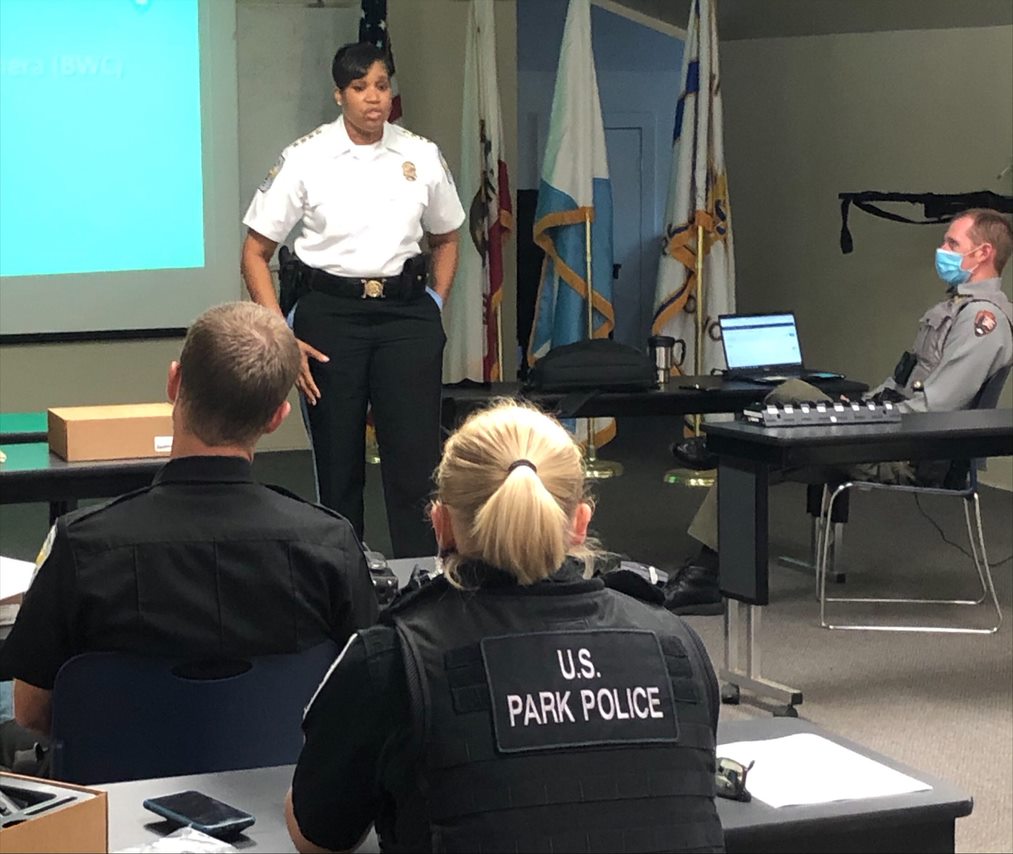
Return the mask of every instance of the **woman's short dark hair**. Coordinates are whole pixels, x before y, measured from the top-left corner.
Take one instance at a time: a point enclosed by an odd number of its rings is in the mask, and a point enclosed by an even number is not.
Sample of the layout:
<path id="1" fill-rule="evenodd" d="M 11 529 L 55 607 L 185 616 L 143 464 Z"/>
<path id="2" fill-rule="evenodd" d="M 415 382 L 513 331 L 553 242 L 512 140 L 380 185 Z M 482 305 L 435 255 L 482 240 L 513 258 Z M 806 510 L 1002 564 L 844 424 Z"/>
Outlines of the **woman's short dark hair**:
<path id="1" fill-rule="evenodd" d="M 372 65 L 378 61 L 383 63 L 389 76 L 393 72 L 386 54 L 383 50 L 368 42 L 348 43 L 337 50 L 332 63 L 332 77 L 337 88 L 342 91 L 354 80 L 364 77 L 368 72 Z"/>

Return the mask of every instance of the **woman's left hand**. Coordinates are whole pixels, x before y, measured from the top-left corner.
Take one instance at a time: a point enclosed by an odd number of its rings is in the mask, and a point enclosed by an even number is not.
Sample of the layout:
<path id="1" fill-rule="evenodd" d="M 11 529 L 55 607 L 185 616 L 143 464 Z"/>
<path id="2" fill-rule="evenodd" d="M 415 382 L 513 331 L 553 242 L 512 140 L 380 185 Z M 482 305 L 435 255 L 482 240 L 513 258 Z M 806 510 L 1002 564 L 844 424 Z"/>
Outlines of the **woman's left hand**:
<path id="1" fill-rule="evenodd" d="M 313 378 L 309 362 L 310 357 L 320 362 L 329 362 L 329 357 L 302 340 L 297 339 L 301 354 L 300 372 L 296 380 L 296 386 L 310 405 L 316 405 L 322 395 Z"/>

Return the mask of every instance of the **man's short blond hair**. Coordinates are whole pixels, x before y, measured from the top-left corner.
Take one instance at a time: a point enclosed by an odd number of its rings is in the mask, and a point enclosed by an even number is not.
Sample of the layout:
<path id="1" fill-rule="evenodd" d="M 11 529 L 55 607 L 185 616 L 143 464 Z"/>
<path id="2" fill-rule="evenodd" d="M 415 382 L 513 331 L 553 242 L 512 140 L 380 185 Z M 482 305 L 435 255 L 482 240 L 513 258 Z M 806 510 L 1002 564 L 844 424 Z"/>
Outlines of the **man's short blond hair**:
<path id="1" fill-rule="evenodd" d="M 188 429 L 208 446 L 254 445 L 293 386 L 300 367 L 300 352 L 295 337 L 280 315 L 252 302 L 234 302 L 215 306 L 198 317 L 189 328 L 179 360 L 181 380 L 177 401 Z"/>

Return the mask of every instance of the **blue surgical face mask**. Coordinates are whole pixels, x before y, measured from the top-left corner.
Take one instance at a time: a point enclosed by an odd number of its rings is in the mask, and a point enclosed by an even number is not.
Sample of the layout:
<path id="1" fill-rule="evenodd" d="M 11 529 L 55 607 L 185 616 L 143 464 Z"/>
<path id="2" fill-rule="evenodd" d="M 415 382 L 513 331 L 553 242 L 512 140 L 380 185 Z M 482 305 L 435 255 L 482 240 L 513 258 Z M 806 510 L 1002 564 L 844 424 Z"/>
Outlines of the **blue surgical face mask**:
<path id="1" fill-rule="evenodd" d="M 961 268 L 964 255 L 954 251 L 937 247 L 935 257 L 935 268 L 938 275 L 948 286 L 957 286 L 967 282 L 973 271 Z"/>

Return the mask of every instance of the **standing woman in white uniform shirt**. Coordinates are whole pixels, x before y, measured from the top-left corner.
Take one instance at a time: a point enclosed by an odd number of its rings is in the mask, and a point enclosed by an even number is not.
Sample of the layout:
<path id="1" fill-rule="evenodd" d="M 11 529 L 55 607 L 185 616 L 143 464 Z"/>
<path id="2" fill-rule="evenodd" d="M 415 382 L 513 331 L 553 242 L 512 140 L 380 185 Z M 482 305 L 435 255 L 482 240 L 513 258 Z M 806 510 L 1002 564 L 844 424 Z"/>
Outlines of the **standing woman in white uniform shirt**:
<path id="1" fill-rule="evenodd" d="M 389 69 L 382 51 L 367 42 L 340 47 L 332 64 L 336 100 L 343 114 L 287 147 L 258 190 L 243 221 L 249 230 L 243 247 L 242 272 L 253 300 L 281 313 L 268 265 L 278 245 L 298 222 L 302 227 L 293 249 L 301 264 L 302 294 L 296 305 L 292 325 L 304 356 L 297 386 L 306 399 L 321 502 L 348 518 L 362 538 L 366 411 L 371 402 L 380 452 L 384 491 L 394 557 L 435 554 L 435 540 L 424 511 L 432 489 L 431 476 L 439 460 L 442 353 L 446 341 L 439 312 L 450 291 L 458 257 L 458 230 L 465 216 L 449 171 L 435 144 L 387 122 L 392 104 Z M 425 234 L 432 257 L 428 282 L 420 244 Z"/>

